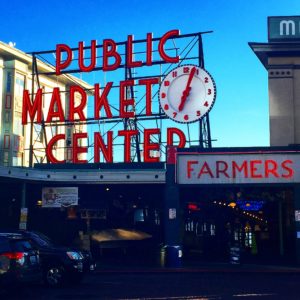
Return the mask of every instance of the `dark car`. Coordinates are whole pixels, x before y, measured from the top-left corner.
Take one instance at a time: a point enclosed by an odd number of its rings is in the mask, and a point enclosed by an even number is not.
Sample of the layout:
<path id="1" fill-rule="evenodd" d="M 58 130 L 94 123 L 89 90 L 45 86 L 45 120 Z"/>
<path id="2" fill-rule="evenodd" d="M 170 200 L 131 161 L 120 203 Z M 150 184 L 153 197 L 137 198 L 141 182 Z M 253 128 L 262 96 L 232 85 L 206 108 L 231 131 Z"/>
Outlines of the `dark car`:
<path id="1" fill-rule="evenodd" d="M 40 268 L 38 251 L 34 249 L 29 240 L 25 238 L 20 234 L 0 233 L 0 286 L 6 286 L 13 285 L 20 283 L 33 283 L 40 282 L 42 278 L 41 268 Z"/>
<path id="2" fill-rule="evenodd" d="M 51 241 L 48 237 L 41 233 L 30 231 L 23 231 L 17 231 L 25 238 L 29 240 L 35 249 L 39 250 L 41 268 L 42 268 L 44 282 L 50 286 L 59 286 L 67 282 L 72 283 L 78 283 L 84 278 L 84 274 L 95 268 L 95 265 L 89 252 L 57 245 Z"/>

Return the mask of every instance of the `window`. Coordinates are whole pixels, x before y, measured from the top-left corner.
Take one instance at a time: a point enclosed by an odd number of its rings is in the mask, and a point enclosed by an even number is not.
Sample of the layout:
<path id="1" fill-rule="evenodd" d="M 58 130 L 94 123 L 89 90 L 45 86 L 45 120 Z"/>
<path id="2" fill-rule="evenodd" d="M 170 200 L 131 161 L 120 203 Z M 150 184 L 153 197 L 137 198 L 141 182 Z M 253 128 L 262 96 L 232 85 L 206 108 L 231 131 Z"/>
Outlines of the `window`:
<path id="1" fill-rule="evenodd" d="M 15 77 L 15 81 L 14 94 L 15 94 L 14 101 L 14 110 L 17 112 L 22 112 L 22 103 L 23 93 L 25 85 L 25 79 L 24 75 L 18 74 L 17 73 Z"/>
<path id="2" fill-rule="evenodd" d="M 215 236 L 216 227 L 215 224 L 210 224 L 210 234 L 211 236 Z"/>
<path id="3" fill-rule="evenodd" d="M 52 244 L 51 240 L 47 237 L 40 233 L 36 233 L 32 232 L 30 234 L 31 241 L 42 247 L 45 246 L 50 246 L 48 247 L 52 246 Z"/>
<path id="4" fill-rule="evenodd" d="M 4 149 L 10 149 L 10 135 L 4 135 Z"/>
<path id="5" fill-rule="evenodd" d="M 194 231 L 194 225 L 193 220 L 189 219 L 186 221 L 185 228 L 185 230 L 190 232 Z"/>
<path id="6" fill-rule="evenodd" d="M 15 166 L 22 166 L 22 156 L 20 155 L 16 156 L 13 156 L 13 160 L 12 165 Z"/>
<path id="7" fill-rule="evenodd" d="M 7 112 L 6 110 L 5 115 L 5 123 L 10 123 L 10 118 L 11 120 L 10 116 L 11 116 L 10 112 Z"/>
<path id="8" fill-rule="evenodd" d="M 134 213 L 134 223 L 139 222 L 144 222 L 145 220 L 144 216 L 144 212 L 143 209 L 136 209 Z"/>
<path id="9" fill-rule="evenodd" d="M 22 117 L 21 113 L 16 112 L 15 115 L 13 127 L 14 127 L 13 130 L 14 134 L 21 136 L 25 135 L 24 134 L 24 128 L 22 124 Z"/>
<path id="10" fill-rule="evenodd" d="M 12 249 L 15 251 L 19 251 L 21 252 L 25 251 L 25 252 L 32 249 L 32 247 L 29 241 L 23 240 L 11 240 Z"/>
<path id="11" fill-rule="evenodd" d="M 9 152 L 5 151 L 4 154 L 4 166 L 8 166 L 9 164 Z"/>
<path id="12" fill-rule="evenodd" d="M 9 71 L 7 74 L 6 90 L 8 93 L 11 92 L 11 87 L 12 75 Z"/>
<path id="13" fill-rule="evenodd" d="M 25 85 L 25 80 L 24 76 L 20 74 L 16 74 L 15 89 L 15 96 L 23 97 L 23 93 Z"/>
<path id="14" fill-rule="evenodd" d="M 11 95 L 7 94 L 5 100 L 5 109 L 11 109 Z"/>
<path id="15" fill-rule="evenodd" d="M 252 245 L 252 233 L 251 228 L 249 224 L 246 224 L 245 229 L 245 246 L 247 247 L 251 247 Z"/>

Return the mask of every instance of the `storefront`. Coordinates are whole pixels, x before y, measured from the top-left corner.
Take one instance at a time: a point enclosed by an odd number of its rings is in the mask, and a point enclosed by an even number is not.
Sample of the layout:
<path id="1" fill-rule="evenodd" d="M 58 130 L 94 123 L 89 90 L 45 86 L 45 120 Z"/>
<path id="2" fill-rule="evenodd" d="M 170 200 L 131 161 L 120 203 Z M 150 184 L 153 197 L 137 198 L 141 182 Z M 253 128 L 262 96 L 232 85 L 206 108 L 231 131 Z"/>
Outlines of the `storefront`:
<path id="1" fill-rule="evenodd" d="M 102 170 L 96 169 L 46 169 L 32 169 L 31 180 L 26 181 L 26 206 L 28 210 L 27 228 L 44 232 L 62 243 L 71 244 L 77 239 L 80 233 L 98 233 L 107 230 L 135 230 L 151 237 L 151 243 L 144 246 L 153 250 L 160 245 L 179 246 L 183 248 L 184 259 L 192 259 L 207 261 L 228 261 L 230 248 L 234 245 L 240 247 L 243 259 L 248 262 L 256 263 L 260 262 L 271 263 L 299 261 L 298 221 L 299 215 L 300 151 L 295 147 L 268 147 L 263 148 L 252 148 L 202 149 L 178 149 L 174 163 L 152 165 L 147 169 L 145 165 L 123 164 Z M 11 226 L 18 227 L 21 207 L 20 197 L 23 192 L 21 177 L 26 177 L 25 170 L 20 169 L 18 175 L 13 170 L 8 176 L 12 180 L 0 183 L 12 187 L 6 201 L 11 201 L 9 208 Z M 55 190 L 70 188 L 78 190 L 78 203 L 59 207 L 42 205 L 42 193 L 45 188 Z M 120 243 L 110 248 L 125 248 Z M 12 183 L 17 176 L 20 184 Z M 91 175 L 96 179 L 91 182 Z"/>
<path id="2" fill-rule="evenodd" d="M 68 245 L 78 245 L 82 236 L 91 238 L 91 244 L 83 246 L 92 248 L 95 256 L 113 254 L 125 251 L 136 255 L 135 249 L 143 253 L 147 252 L 150 256 L 155 247 L 163 242 L 163 214 L 164 208 L 165 164 L 100 164 L 80 166 L 70 164 L 57 167 L 43 165 L 34 169 L 0 168 L 0 183 L 1 189 L 6 188 L 6 196 L 2 195 L 2 202 L 6 204 L 0 208 L 1 215 L 0 228 L 17 228 L 40 231 L 50 237 L 59 244 Z M 26 211 L 26 218 L 22 217 L 22 209 Z M 115 234 L 119 236 L 111 236 Z"/>
<path id="3" fill-rule="evenodd" d="M 240 247 L 244 260 L 251 262 L 294 262 L 300 258 L 297 248 L 297 218 L 299 175 L 299 152 L 296 148 L 282 147 L 271 148 L 234 148 L 207 150 L 200 152 L 194 149 L 181 150 L 177 155 L 176 172 L 176 182 L 179 187 L 180 207 L 183 212 L 182 227 L 182 241 L 186 256 L 206 260 L 228 260 L 229 250 L 234 244 Z"/>

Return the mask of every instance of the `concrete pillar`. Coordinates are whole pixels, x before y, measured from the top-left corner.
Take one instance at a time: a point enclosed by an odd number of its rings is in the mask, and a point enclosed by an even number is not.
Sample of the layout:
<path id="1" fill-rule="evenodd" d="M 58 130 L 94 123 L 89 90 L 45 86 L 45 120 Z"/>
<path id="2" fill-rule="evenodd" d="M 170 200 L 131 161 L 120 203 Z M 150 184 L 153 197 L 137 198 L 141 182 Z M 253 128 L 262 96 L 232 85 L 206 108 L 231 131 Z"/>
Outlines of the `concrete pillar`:
<path id="1" fill-rule="evenodd" d="M 299 139 L 296 135 L 297 122 L 297 116 L 295 115 L 295 111 L 298 104 L 294 96 L 294 73 L 292 68 L 288 68 L 284 65 L 280 66 L 281 61 L 278 59 L 268 59 L 277 67 L 269 68 L 269 89 L 270 133 L 270 146 L 285 146 L 292 144 L 299 143 Z"/>
<path id="2" fill-rule="evenodd" d="M 295 235 L 296 241 L 296 260 L 299 265 L 300 263 L 300 221 L 297 221 L 295 222 L 296 226 L 295 225 L 296 229 Z M 294 199 L 295 211 L 300 211 L 300 186 L 299 184 L 295 186 L 294 191 Z"/>
<path id="3" fill-rule="evenodd" d="M 161 253 L 161 265 L 168 267 L 174 267 L 176 268 L 181 267 L 182 257 L 182 244 L 180 231 L 181 227 L 180 225 L 182 220 L 181 219 L 179 190 L 179 186 L 175 182 L 175 164 L 167 164 L 167 172 L 165 189 L 164 194 L 164 238 L 165 246 Z"/>
<path id="4" fill-rule="evenodd" d="M 166 245 L 181 245 L 180 230 L 181 217 L 180 210 L 179 188 L 175 181 L 175 165 L 167 164 L 167 176 L 165 189 L 164 196 L 164 233 L 165 237 L 164 239 Z"/>
<path id="5" fill-rule="evenodd" d="M 27 224 L 28 208 L 25 206 L 27 205 L 26 200 L 26 183 L 24 182 L 22 183 L 21 192 L 21 196 L 20 211 L 19 228 L 19 229 L 23 229 L 26 230 L 27 228 Z"/>

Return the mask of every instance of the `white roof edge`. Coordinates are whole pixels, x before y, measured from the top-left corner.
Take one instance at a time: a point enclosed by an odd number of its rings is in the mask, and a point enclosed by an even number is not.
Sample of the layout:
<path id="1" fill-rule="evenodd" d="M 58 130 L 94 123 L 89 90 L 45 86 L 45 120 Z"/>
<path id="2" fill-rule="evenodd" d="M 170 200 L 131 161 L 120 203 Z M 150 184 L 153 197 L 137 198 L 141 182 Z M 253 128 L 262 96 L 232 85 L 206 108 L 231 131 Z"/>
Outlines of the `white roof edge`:
<path id="1" fill-rule="evenodd" d="M 1 41 L 0 42 L 0 55 L 1 57 L 1 53 L 8 54 L 9 54 L 18 59 L 26 63 L 31 66 L 32 64 L 32 55 L 28 54 Z M 74 84 L 74 82 L 86 89 L 93 89 L 93 86 L 92 86 L 84 81 L 72 75 L 64 74 L 62 74 L 57 78 L 61 81 Z M 44 72 L 54 72 L 55 70 L 54 66 L 53 66 L 42 61 L 38 59 L 37 60 L 38 68 L 39 68 Z M 90 93 L 92 94 L 91 90 Z"/>
<path id="2" fill-rule="evenodd" d="M 151 183 L 162 184 L 166 182 L 166 169 L 142 169 L 138 170 L 134 169 L 118 170 L 104 170 L 94 169 L 82 171 L 82 169 L 78 169 L 58 170 L 48 170 L 14 167 L 6 167 L 0 166 L 0 178 L 4 178 L 13 180 L 16 179 L 27 181 L 51 182 L 60 182 L 78 184 L 86 183 L 89 184 L 105 184 L 109 183 L 114 184 L 132 184 Z"/>

